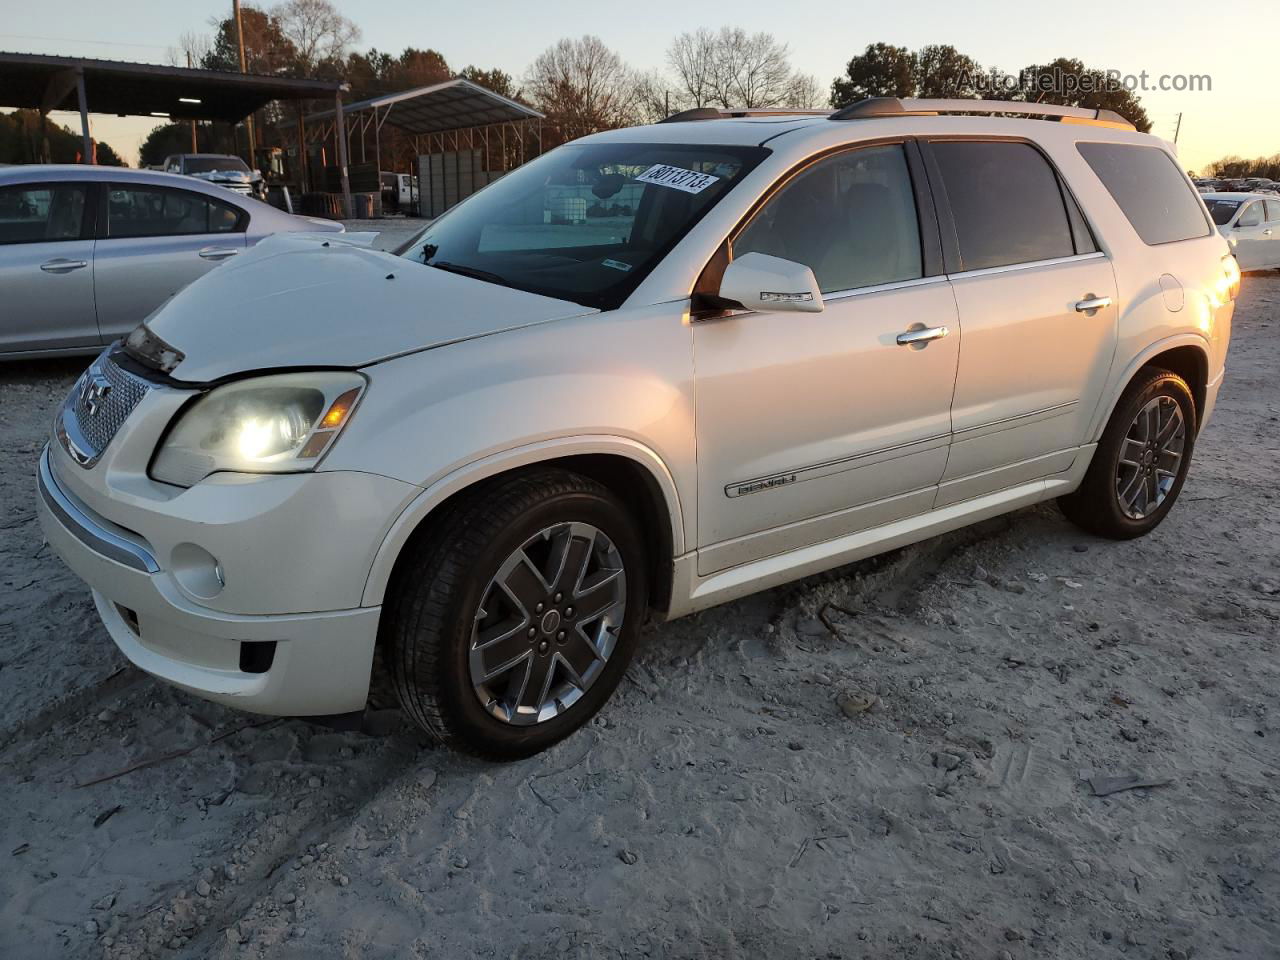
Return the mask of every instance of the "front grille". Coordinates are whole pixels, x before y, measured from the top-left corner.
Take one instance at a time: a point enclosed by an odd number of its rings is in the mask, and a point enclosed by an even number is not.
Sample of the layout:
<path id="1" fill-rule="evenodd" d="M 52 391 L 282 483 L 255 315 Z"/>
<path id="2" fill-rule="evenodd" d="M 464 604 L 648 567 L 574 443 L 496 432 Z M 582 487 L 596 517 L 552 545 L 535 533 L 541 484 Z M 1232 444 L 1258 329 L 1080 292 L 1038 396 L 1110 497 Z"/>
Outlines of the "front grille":
<path id="1" fill-rule="evenodd" d="M 59 440 L 77 462 L 86 467 L 95 463 L 138 404 L 150 389 L 150 384 L 120 367 L 104 352 L 90 366 L 76 383 L 66 401 L 60 419 Z"/>

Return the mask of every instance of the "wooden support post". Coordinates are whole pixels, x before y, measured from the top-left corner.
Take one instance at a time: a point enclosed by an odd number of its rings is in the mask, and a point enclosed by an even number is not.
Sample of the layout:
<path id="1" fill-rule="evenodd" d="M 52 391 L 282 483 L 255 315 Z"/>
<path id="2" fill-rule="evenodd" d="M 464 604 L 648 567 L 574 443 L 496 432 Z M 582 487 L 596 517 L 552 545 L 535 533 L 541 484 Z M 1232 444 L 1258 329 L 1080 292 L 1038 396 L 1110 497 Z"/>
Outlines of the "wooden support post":
<path id="1" fill-rule="evenodd" d="M 345 216 L 349 219 L 353 217 L 353 207 L 348 168 L 348 153 L 347 134 L 342 99 L 342 92 L 335 92 L 335 136 L 345 212 Z"/>

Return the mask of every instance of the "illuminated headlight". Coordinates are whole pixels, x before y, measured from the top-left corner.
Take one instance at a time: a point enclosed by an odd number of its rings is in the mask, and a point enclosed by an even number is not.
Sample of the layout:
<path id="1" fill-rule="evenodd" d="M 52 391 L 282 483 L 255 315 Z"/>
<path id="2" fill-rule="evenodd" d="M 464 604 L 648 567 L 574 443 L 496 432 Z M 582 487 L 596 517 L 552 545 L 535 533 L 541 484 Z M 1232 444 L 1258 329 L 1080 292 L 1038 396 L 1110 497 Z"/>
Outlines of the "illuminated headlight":
<path id="1" fill-rule="evenodd" d="M 188 488 L 215 472 L 284 473 L 312 470 L 348 421 L 368 382 L 359 373 L 340 371 L 315 371 L 258 377 L 217 387 L 194 403 L 169 431 L 154 459 L 150 472 L 154 479 Z"/>

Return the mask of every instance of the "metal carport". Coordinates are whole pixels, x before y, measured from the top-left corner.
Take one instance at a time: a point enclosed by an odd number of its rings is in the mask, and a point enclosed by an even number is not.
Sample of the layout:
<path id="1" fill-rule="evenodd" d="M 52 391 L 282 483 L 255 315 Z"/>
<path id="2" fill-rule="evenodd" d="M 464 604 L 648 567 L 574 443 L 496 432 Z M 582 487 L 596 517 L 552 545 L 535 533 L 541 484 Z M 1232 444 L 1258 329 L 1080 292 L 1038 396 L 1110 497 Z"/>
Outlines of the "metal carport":
<path id="1" fill-rule="evenodd" d="M 0 52 L 0 107 L 39 109 L 42 115 L 54 110 L 78 110 L 81 118 L 84 163 L 93 162 L 88 117 L 90 113 L 165 117 L 170 119 L 238 122 L 273 101 L 302 101 L 333 97 L 335 123 L 340 129 L 343 124 L 342 94 L 349 87 L 343 82 L 234 73 L 140 63 L 20 53 Z M 346 158 L 340 148 L 346 206 L 350 212 L 350 192 L 346 176 Z"/>

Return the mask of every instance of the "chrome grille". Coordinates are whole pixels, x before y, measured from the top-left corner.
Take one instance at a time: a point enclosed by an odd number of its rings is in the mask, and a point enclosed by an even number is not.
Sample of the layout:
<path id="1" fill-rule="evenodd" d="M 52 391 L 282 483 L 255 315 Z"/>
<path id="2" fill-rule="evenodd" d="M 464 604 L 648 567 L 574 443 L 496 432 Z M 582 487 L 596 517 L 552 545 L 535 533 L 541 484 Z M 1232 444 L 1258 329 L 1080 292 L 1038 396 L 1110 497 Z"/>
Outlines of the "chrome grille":
<path id="1" fill-rule="evenodd" d="M 67 398 L 57 424 L 57 438 L 72 457 L 84 467 L 93 466 L 137 405 L 151 388 L 147 381 L 128 372 L 113 362 L 105 351 L 90 366 L 75 384 Z"/>

